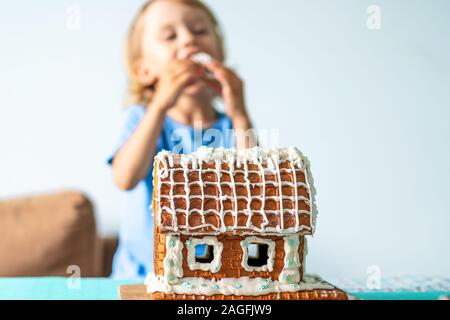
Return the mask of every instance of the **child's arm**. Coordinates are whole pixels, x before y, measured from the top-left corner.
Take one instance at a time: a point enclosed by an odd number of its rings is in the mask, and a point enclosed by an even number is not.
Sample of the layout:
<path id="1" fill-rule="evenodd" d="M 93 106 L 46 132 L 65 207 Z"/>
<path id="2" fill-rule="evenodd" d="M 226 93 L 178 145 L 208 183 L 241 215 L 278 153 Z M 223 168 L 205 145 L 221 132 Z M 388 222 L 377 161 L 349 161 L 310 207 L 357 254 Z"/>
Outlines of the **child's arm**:
<path id="1" fill-rule="evenodd" d="M 236 137 L 236 148 L 250 148 L 258 145 L 257 139 L 253 131 L 253 127 L 247 114 L 243 114 L 242 116 L 234 117 L 232 119 L 233 128 L 235 129 Z"/>
<path id="2" fill-rule="evenodd" d="M 154 97 L 148 107 L 143 119 L 128 140 L 119 150 L 113 160 L 112 165 L 112 173 L 115 184 L 122 190 L 131 190 L 143 179 L 147 176 L 154 157 L 157 142 L 161 133 L 163 121 L 166 113 L 175 103 L 183 89 L 190 84 L 200 78 L 204 74 L 204 70 L 196 64 L 187 60 L 176 60 L 167 67 L 159 77 Z"/>
<path id="3" fill-rule="evenodd" d="M 130 190 L 134 188 L 140 180 L 142 180 L 147 175 L 156 147 L 157 140 L 161 132 L 165 111 L 160 107 L 149 105 L 141 122 L 128 140 L 119 150 L 115 156 L 112 163 L 112 173 L 115 184 L 122 190 Z"/>
<path id="4" fill-rule="evenodd" d="M 221 86 L 220 88 L 212 82 L 211 83 L 214 89 L 220 93 L 224 101 L 226 114 L 230 117 L 235 131 L 236 147 L 239 148 L 249 148 L 257 145 L 257 139 L 252 129 L 252 125 L 245 107 L 244 90 L 244 86 L 243 82 L 232 70 L 227 68 L 220 61 L 213 61 L 205 65 L 212 73 Z"/>

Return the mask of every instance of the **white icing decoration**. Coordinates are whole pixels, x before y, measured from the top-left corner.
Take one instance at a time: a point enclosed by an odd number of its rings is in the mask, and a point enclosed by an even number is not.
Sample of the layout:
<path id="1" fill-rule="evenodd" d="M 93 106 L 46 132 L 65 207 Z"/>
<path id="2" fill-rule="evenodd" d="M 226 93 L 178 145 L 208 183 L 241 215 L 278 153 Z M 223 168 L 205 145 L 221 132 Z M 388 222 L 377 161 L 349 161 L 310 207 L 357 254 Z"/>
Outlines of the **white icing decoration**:
<path id="1" fill-rule="evenodd" d="M 200 166 L 199 179 L 201 188 L 201 212 L 204 212 L 204 201 L 205 197 L 204 190 L 204 184 L 202 178 L 202 164 L 203 164 L 200 157 L 200 153 L 199 155 L 200 161 Z M 201 214 L 202 220 L 202 225 L 206 225 L 205 215 L 203 214 Z M 188 224 L 189 219 L 186 219 L 186 224 Z M 176 216 L 175 219 L 176 220 L 177 220 Z"/>
<path id="2" fill-rule="evenodd" d="M 274 162 L 276 167 L 277 175 L 279 190 L 279 196 L 278 194 L 279 200 L 279 212 L 280 220 L 279 218 L 280 224 L 276 226 L 279 230 L 283 229 L 284 223 L 284 219 L 283 202 L 282 185 L 280 169 L 278 165 L 279 161 L 277 156 L 276 159 L 277 161 Z M 293 200 L 296 201 L 296 199 Z"/>
<path id="3" fill-rule="evenodd" d="M 284 262 L 283 269 L 279 276 L 279 282 L 286 284 L 294 284 L 300 282 L 300 274 L 299 269 L 301 265 L 298 252 L 299 246 L 299 235 L 290 235 L 284 237 Z"/>
<path id="4" fill-rule="evenodd" d="M 169 198 L 171 206 L 171 208 L 175 208 L 174 200 L 175 198 L 173 193 L 174 185 L 174 177 L 173 179 L 174 171 L 172 170 L 170 170 L 170 189 Z M 177 220 L 176 218 L 174 222 L 173 220 L 174 227 L 174 231 L 178 231 Z M 161 196 L 160 197 L 161 199 Z"/>
<path id="5" fill-rule="evenodd" d="M 307 182 L 308 187 L 307 189 L 311 199 L 310 200 L 311 206 L 310 223 L 312 227 L 312 234 L 314 234 L 316 223 L 317 216 L 318 212 L 316 204 L 315 195 L 316 197 L 316 190 L 314 186 L 314 181 L 310 168 L 310 163 L 306 156 L 305 158 L 304 156 L 306 182 Z"/>
<path id="6" fill-rule="evenodd" d="M 183 258 L 182 253 L 183 245 L 178 236 L 172 235 L 168 235 L 166 238 L 166 255 L 163 262 L 164 264 L 164 277 L 165 281 L 169 284 L 174 284 L 178 282 L 178 278 L 182 278 L 183 276 L 182 262 Z"/>
<path id="7" fill-rule="evenodd" d="M 249 272 L 254 271 L 273 271 L 273 267 L 275 252 L 275 242 L 270 239 L 260 238 L 255 236 L 251 236 L 246 238 L 240 242 L 243 253 L 243 255 L 241 264 L 244 269 Z M 268 259 L 267 264 L 260 267 L 248 266 L 248 245 L 252 243 L 264 244 L 268 244 Z"/>
<path id="8" fill-rule="evenodd" d="M 291 168 L 292 170 L 292 174 L 294 181 L 294 186 L 297 186 L 297 179 L 295 165 L 294 167 L 293 163 L 290 163 Z M 295 209 L 297 213 L 298 211 L 298 191 L 296 187 L 294 188 L 295 202 Z M 299 225 L 299 216 L 297 215 L 295 216 L 296 220 L 296 225 Z M 308 198 L 308 202 L 309 204 L 309 200 Z M 305 197 L 300 197 L 303 198 Z"/>
<path id="9" fill-rule="evenodd" d="M 223 244 L 215 237 L 210 236 L 206 236 L 202 238 L 189 238 L 186 243 L 187 251 L 187 260 L 190 270 L 196 270 L 211 271 L 213 274 L 219 271 L 221 267 L 221 256 L 223 248 Z M 195 261 L 195 246 L 199 244 L 205 244 L 213 246 L 213 251 L 214 257 L 212 263 L 200 263 Z"/>
<path id="10" fill-rule="evenodd" d="M 268 235 L 275 234 L 310 234 L 314 233 L 317 211 L 315 200 L 315 190 L 307 158 L 303 156 L 297 148 L 289 148 L 263 149 L 259 147 L 248 149 L 237 149 L 211 148 L 202 146 L 195 153 L 178 155 L 182 167 L 174 169 L 174 154 L 164 150 L 157 154 L 155 158 L 162 163 L 162 167 L 157 167 L 157 177 L 159 185 L 170 182 L 171 191 L 176 184 L 184 184 L 186 194 L 182 196 L 178 195 L 171 196 L 172 190 L 169 196 L 161 195 L 161 190 L 155 202 L 160 203 L 162 198 L 170 198 L 171 207 L 164 206 L 160 208 L 157 222 L 161 230 L 174 231 L 183 234 L 202 234 L 198 229 L 209 228 L 213 230 L 210 234 L 218 234 L 229 231 L 245 230 L 239 234 L 263 233 Z M 249 194 L 251 186 L 262 186 L 266 184 L 275 185 L 279 190 L 279 195 L 274 197 L 259 196 L 236 196 L 236 185 L 245 185 Z M 224 210 L 222 203 L 219 209 L 200 210 L 189 208 L 190 199 L 200 198 L 203 209 L 204 200 L 210 198 L 218 200 L 234 199 L 233 210 Z M 220 191 L 220 184 L 227 184 L 231 186 L 232 196 L 221 195 L 217 196 L 204 195 L 204 187 L 209 184 L 217 184 Z M 265 210 L 264 206 L 259 210 L 251 210 L 250 203 L 252 199 L 257 199 L 265 203 L 266 199 L 279 200 L 279 210 Z M 298 195 L 295 187 L 295 196 L 282 196 L 282 189 L 284 185 L 294 187 L 303 186 L 308 190 L 309 198 Z M 188 225 L 189 215 L 194 212 L 200 213 L 202 217 L 202 224 L 193 228 Z M 204 214 L 217 213 L 221 223 L 219 227 L 205 222 Z M 283 228 L 284 213 L 295 215 L 296 223 L 294 227 Z M 178 197 L 185 197 L 188 208 L 184 209 L 174 209 L 173 199 Z M 162 226 L 161 221 L 161 215 L 164 210 L 172 215 L 172 226 Z M 264 221 L 259 228 L 251 224 L 251 217 L 254 212 L 262 215 Z M 274 214 L 280 216 L 280 223 L 275 227 L 268 227 L 268 214 Z M 203 182 L 202 173 L 215 172 L 218 178 L 216 182 Z M 187 183 L 187 171 L 199 171 L 199 181 Z M 173 173 L 178 170 L 182 170 L 185 178 L 185 182 L 175 183 L 172 178 Z M 294 182 L 284 181 L 280 183 L 282 171 L 294 173 Z M 306 214 L 310 216 L 311 227 L 300 224 L 298 214 Z M 247 226 L 237 226 L 237 216 L 242 213 L 248 215 Z M 225 226 L 223 216 L 228 213 L 234 214 L 234 226 Z M 257 173 L 263 178 L 261 183 L 251 183 L 248 177 L 249 173 Z M 186 213 L 186 225 L 180 226 L 176 225 L 178 220 L 176 216 L 178 212 Z M 201 195 L 190 195 L 190 186 L 194 184 L 199 184 L 201 188 Z M 247 209 L 238 211 L 237 204 L 238 199 L 248 199 Z M 295 201 L 295 209 L 283 209 L 283 199 Z M 306 179 L 306 183 L 297 182 L 295 172 L 304 172 Z M 245 182 L 234 182 L 234 173 L 244 173 Z M 202 169 L 203 162 L 216 162 L 215 169 Z M 298 210 L 298 201 L 303 201 L 310 206 L 310 210 Z M 219 176 L 223 173 L 230 174 L 231 182 L 222 182 Z M 277 181 L 266 181 L 265 177 L 267 173 L 277 175 Z M 290 161 L 291 169 L 279 168 L 279 164 L 285 161 Z M 260 170 L 247 170 L 250 163 L 258 165 Z M 229 170 L 222 170 L 219 165 L 224 162 L 229 164 Z M 171 174 L 169 181 L 161 181 L 169 176 L 169 170 Z M 233 168 L 235 163 L 239 169 L 244 164 L 243 170 Z M 267 168 L 262 167 L 263 162 L 267 163 Z M 188 168 L 191 163 L 192 169 Z"/>
<path id="11" fill-rule="evenodd" d="M 285 284 L 278 281 L 273 281 L 269 278 L 260 278 L 262 277 L 251 278 L 246 276 L 238 278 L 223 278 L 219 280 L 199 277 L 191 277 L 183 278 L 175 284 L 171 285 L 166 282 L 163 277 L 157 276 L 153 273 L 147 276 L 145 283 L 147 286 L 147 293 L 162 292 L 169 294 L 185 294 L 208 295 L 220 294 L 227 295 L 245 295 L 252 296 L 282 292 L 295 292 L 299 291 L 320 289 L 327 290 L 333 290 L 335 287 L 325 282 L 317 275 L 305 275 L 302 282 L 295 284 Z"/>
<path id="12" fill-rule="evenodd" d="M 225 195 L 217 197 L 218 196 L 206 195 L 193 195 L 188 198 L 191 199 L 217 199 L 215 200 L 222 199 L 224 200 L 229 199 L 236 199 L 234 198 L 241 199 L 260 199 L 259 196 L 254 196 L 250 197 L 244 196 L 231 196 Z M 169 199 L 176 198 L 184 198 L 187 196 L 183 195 L 161 195 L 161 199 L 165 198 Z M 287 196 L 283 196 L 283 199 L 288 199 L 293 201 L 296 199 L 302 199 L 306 201 L 307 198 L 301 197 Z M 266 199 L 270 199 L 277 200 L 280 198 L 277 196 L 267 196 Z M 296 210 L 294 209 L 284 209 L 283 211 L 287 212 L 290 210 Z M 237 211 L 240 212 L 245 212 L 245 210 L 240 210 L 242 211 Z M 248 208 L 247 210 L 252 210 Z"/>
<path id="13" fill-rule="evenodd" d="M 306 257 L 308 253 L 308 242 L 306 237 L 304 237 L 303 240 L 303 250 L 302 265 L 302 269 L 304 275 L 306 272 Z"/>
<path id="14" fill-rule="evenodd" d="M 266 191 L 265 184 L 266 186 L 265 174 L 264 169 L 261 163 L 261 161 L 259 161 L 258 164 L 259 170 L 262 182 L 262 187 L 263 185 L 262 192 L 261 202 L 262 201 L 261 211 L 266 212 L 265 207 L 265 201 L 267 198 L 265 193 Z M 269 223 L 267 216 L 268 215 L 263 215 L 264 221 L 261 225 L 264 229 Z"/>
<path id="15" fill-rule="evenodd" d="M 244 163 L 244 180 L 246 181 L 245 186 L 246 186 L 247 196 L 245 197 L 247 201 L 247 215 L 249 215 L 246 226 L 248 227 L 251 226 L 251 218 L 252 212 L 251 205 L 251 201 L 253 198 L 251 195 L 250 185 L 251 183 L 249 179 L 248 172 L 248 164 L 246 160 Z M 236 199 L 238 198 L 236 195 Z"/>
<path id="16" fill-rule="evenodd" d="M 229 161 L 229 172 L 233 192 L 234 202 L 234 228 L 238 227 L 237 226 L 238 205 L 238 199 L 236 189 L 236 184 L 234 180 L 234 175 L 235 171 L 234 164 L 235 160 L 230 158 Z M 226 226 L 224 226 L 225 230 L 227 229 Z M 222 212 L 222 217 L 224 214 L 224 212 Z"/>

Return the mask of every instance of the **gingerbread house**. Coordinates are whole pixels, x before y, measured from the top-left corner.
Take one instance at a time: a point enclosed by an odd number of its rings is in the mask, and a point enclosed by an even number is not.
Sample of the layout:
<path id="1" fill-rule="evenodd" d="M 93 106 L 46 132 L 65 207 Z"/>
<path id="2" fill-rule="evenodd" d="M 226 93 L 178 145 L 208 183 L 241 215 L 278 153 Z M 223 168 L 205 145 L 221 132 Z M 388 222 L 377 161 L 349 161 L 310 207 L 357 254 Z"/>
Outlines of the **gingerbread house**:
<path id="1" fill-rule="evenodd" d="M 315 190 L 308 160 L 295 148 L 283 148 L 264 150 L 259 147 L 242 150 L 200 147 L 194 154 L 180 155 L 163 150 L 155 157 L 154 172 L 153 210 L 155 227 L 154 262 L 155 271 L 146 278 L 147 292 L 153 299 L 238 299 L 345 299 L 348 295 L 314 275 L 305 275 L 305 260 L 307 251 L 306 236 L 314 234 L 317 211 L 315 201 Z"/>

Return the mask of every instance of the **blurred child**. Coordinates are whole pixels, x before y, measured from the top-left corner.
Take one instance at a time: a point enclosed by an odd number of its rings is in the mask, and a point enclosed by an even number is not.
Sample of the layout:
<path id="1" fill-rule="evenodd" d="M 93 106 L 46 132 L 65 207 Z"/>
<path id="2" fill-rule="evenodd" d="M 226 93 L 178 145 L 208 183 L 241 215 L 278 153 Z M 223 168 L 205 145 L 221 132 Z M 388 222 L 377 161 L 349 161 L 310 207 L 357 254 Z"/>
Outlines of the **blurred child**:
<path id="1" fill-rule="evenodd" d="M 223 39 L 216 19 L 210 10 L 198 0 L 153 0 L 145 3 L 138 13 L 131 26 L 126 43 L 126 64 L 129 78 L 128 97 L 128 105 L 119 143 L 109 159 L 112 169 L 113 180 L 118 187 L 126 192 L 126 203 L 122 211 L 119 238 L 119 246 L 114 258 L 112 278 L 120 279 L 143 279 L 149 271 L 153 271 L 153 218 L 149 209 L 153 189 L 152 168 L 154 155 L 161 150 L 177 150 L 184 153 L 194 152 L 198 145 L 203 145 L 241 148 L 254 146 L 256 142 L 252 135 L 238 135 L 233 139 L 227 139 L 226 132 L 232 129 L 248 132 L 251 126 L 245 105 L 243 82 L 235 73 L 223 64 L 225 56 Z M 196 144 L 194 140 L 195 132 L 197 128 L 203 133 L 211 129 L 224 134 L 220 139 L 213 135 L 200 135 L 201 141 Z M 213 104 L 216 97 L 222 98 L 226 113 L 221 113 L 215 110 Z M 203 53 L 201 64 L 195 57 Z"/>

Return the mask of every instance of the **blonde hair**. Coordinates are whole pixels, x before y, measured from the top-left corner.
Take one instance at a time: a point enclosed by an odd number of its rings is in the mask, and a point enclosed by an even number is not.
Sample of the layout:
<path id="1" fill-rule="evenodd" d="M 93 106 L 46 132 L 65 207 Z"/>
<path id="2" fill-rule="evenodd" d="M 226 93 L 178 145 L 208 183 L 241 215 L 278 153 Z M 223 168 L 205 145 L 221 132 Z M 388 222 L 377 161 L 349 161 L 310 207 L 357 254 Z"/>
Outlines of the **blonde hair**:
<path id="1" fill-rule="evenodd" d="M 148 0 L 139 10 L 132 22 L 127 35 L 125 45 L 125 65 L 128 77 L 127 92 L 126 91 L 125 104 L 126 106 L 134 104 L 142 104 L 147 105 L 150 101 L 155 87 L 145 85 L 140 81 L 136 73 L 135 66 L 136 62 L 142 58 L 142 39 L 143 35 L 142 18 L 151 4 L 161 0 Z M 199 0 L 170 0 L 184 3 L 202 10 L 206 13 L 214 28 L 214 32 L 219 44 L 219 51 L 222 61 L 225 57 L 224 38 L 218 21 L 215 17 L 211 9 Z"/>

